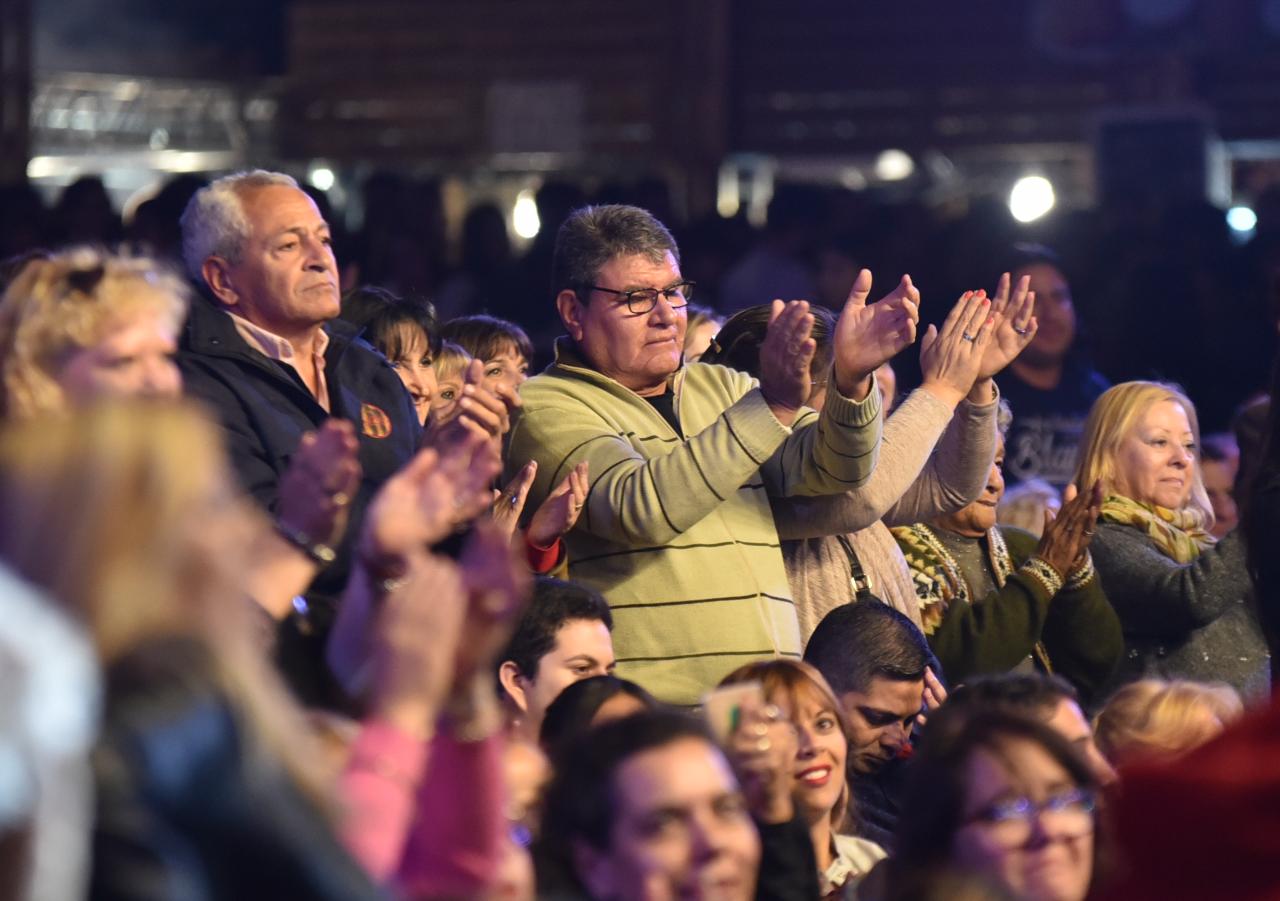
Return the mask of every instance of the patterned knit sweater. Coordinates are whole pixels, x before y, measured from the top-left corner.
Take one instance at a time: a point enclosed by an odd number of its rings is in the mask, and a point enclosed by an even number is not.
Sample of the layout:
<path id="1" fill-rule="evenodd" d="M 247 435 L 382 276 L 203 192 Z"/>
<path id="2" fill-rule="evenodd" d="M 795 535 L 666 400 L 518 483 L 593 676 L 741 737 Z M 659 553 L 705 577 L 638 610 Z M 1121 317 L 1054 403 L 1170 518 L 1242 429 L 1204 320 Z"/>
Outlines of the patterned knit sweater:
<path id="1" fill-rule="evenodd" d="M 512 474 L 529 458 L 538 461 L 538 472 L 525 507 L 533 511 L 576 462 L 589 461 L 591 487 L 582 517 L 567 537 L 570 577 L 601 590 L 611 605 L 615 620 L 614 641 L 620 672 L 666 701 L 691 706 L 736 665 L 762 656 L 800 656 L 799 629 L 768 496 L 837 494 L 863 483 L 874 469 L 880 434 L 880 400 L 875 389 L 860 403 L 831 393 L 822 415 L 805 410 L 790 429 L 775 419 L 753 378 L 725 367 L 691 363 L 671 377 L 679 435 L 648 401 L 581 362 L 565 339 L 559 341 L 555 364 L 520 387 L 523 406 L 508 438 L 507 471 Z"/>
<path id="2" fill-rule="evenodd" d="M 1038 545 L 1036 537 L 1015 527 L 997 526 L 981 539 L 986 555 L 986 566 L 997 588 L 985 597 L 976 597 L 956 560 L 946 551 L 930 526 L 918 524 L 893 530 L 916 580 L 926 635 L 950 682 L 956 684 L 976 675 L 1008 671 L 1032 654 L 1039 666 L 1066 678 L 1078 688 L 1086 705 L 1100 699 L 1101 691 L 1119 662 L 1124 645 L 1119 620 L 1103 591 L 1103 586 L 1091 564 L 1063 585 L 1051 568 L 1034 555 Z"/>

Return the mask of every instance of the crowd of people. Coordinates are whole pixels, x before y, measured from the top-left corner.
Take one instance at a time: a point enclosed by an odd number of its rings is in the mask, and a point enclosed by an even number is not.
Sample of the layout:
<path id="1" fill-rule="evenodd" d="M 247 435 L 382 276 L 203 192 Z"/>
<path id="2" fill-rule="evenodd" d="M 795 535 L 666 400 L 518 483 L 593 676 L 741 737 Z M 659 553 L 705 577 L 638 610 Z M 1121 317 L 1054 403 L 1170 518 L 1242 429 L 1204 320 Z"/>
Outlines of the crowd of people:
<path id="1" fill-rule="evenodd" d="M 764 242 L 722 277 L 708 307 L 670 228 L 637 204 L 569 205 L 549 244 L 526 257 L 538 308 L 497 300 L 498 266 L 439 287 L 439 306 L 369 267 L 348 285 L 325 210 L 289 176 L 255 169 L 189 187 L 176 240 L 132 246 L 51 245 L 6 262 L 0 310 L 0 711 L 0 880 L 6 896 L 39 898 L 918 899 L 1274 897 L 1276 720 L 1269 649 L 1280 635 L 1280 427 L 1254 410 L 1254 431 L 1202 440 L 1195 404 L 1171 382 L 1109 382 L 1077 354 L 1074 304 L 1061 258 L 1043 246 L 1016 246 L 955 301 L 924 296 L 912 276 L 848 269 L 821 288 L 779 261 L 805 210 L 781 205 Z M 411 252 L 409 232 L 361 248 L 364 262 Z M 549 319 L 557 333 L 549 366 L 534 374 Z M 919 386 L 900 398 L 894 366 L 920 374 Z M 494 223 L 469 217 L 478 244 Z"/>

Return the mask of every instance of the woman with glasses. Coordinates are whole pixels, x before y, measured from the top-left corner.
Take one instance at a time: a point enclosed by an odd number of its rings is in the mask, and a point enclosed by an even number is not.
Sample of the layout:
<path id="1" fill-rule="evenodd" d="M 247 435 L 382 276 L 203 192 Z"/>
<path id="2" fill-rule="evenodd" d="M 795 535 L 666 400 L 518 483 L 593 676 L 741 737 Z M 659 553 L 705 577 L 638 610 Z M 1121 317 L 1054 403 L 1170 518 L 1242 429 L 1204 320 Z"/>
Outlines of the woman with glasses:
<path id="1" fill-rule="evenodd" d="M 944 706 L 931 720 L 914 760 L 896 839 L 896 853 L 887 869 L 889 899 L 930 897 L 938 882 L 955 878 L 985 883 L 998 896 L 1030 901 L 1084 901 L 1094 881 L 1097 846 L 1096 784 L 1086 763 L 1063 737 L 1038 720 L 1004 711 L 949 710 Z"/>

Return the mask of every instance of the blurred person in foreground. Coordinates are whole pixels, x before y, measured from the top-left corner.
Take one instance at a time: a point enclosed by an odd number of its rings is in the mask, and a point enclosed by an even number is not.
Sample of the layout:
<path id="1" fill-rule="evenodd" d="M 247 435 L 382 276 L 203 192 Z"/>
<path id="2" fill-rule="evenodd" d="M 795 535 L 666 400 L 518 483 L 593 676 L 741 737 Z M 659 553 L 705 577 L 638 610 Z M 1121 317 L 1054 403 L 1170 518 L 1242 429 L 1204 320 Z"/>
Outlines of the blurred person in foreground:
<path id="1" fill-rule="evenodd" d="M 817 896 L 816 869 L 809 839 L 794 811 L 792 769 L 797 746 L 793 729 L 773 711 L 746 711 L 727 751 L 720 747 L 705 724 L 683 712 L 649 711 L 603 724 L 564 749 L 546 795 L 542 839 L 536 853 L 540 897 L 597 899 L 604 901 L 682 897 L 746 901 L 750 899 L 811 899 Z"/>
<path id="2" fill-rule="evenodd" d="M 1180 680 L 1142 679 L 1122 687 L 1107 702 L 1093 721 L 1098 745 L 1113 766 L 1128 765 L 1138 760 L 1176 757 L 1210 741 L 1243 716 L 1243 704 L 1235 690 L 1223 684 L 1204 684 Z"/>
<path id="3" fill-rule="evenodd" d="M 498 855 L 503 819 L 495 740 L 497 709 L 473 706 L 472 699 L 491 698 L 488 671 L 521 592 L 503 537 L 481 532 L 469 543 L 460 566 L 424 550 L 450 527 L 458 478 L 428 450 L 380 491 L 362 538 L 358 580 L 381 585 L 381 614 L 370 634 L 365 716 L 348 758 L 333 767 L 263 654 L 243 587 L 243 559 L 267 527 L 260 513 L 234 489 L 215 427 L 190 408 L 157 401 L 94 405 L 70 417 L 35 418 L 10 425 L 0 439 L 0 497 L 7 522 L 0 530 L 0 557 L 86 626 L 105 676 L 105 709 L 95 757 L 97 789 L 93 897 L 376 897 L 370 877 L 421 891 L 473 892 L 487 883 L 487 865 Z M 424 483 L 436 479 L 433 505 L 422 503 Z"/>
<path id="4" fill-rule="evenodd" d="M 879 437 L 880 400 L 872 375 L 882 362 L 915 339 L 919 297 L 908 276 L 878 303 L 868 304 L 871 274 L 863 270 L 836 325 L 831 382 L 821 415 L 803 406 L 811 392 L 812 316 L 805 301 L 778 302 L 762 348 L 760 380 L 716 366 L 682 363 L 687 309 L 693 286 L 680 272 L 678 249 L 669 231 L 646 211 L 625 205 L 580 208 L 564 224 L 557 239 L 554 272 L 555 302 L 568 335 L 558 340 L 556 363 L 521 386 L 523 409 L 510 434 L 507 473 L 531 458 L 538 466 L 528 502 L 537 505 L 574 465 L 589 461 L 591 485 L 584 513 L 567 536 L 570 576 L 602 592 L 614 610 L 619 670 L 665 701 L 691 706 L 744 656 L 799 655 L 802 643 L 767 497 L 842 493 L 866 481 L 874 466 Z"/>
<path id="5" fill-rule="evenodd" d="M 1253 605 L 1253 590 L 1242 536 L 1234 531 L 1218 542 L 1209 533 L 1213 515 L 1199 470 L 1199 432 L 1194 405 L 1175 385 L 1135 380 L 1112 387 L 1096 402 L 1086 425 L 1076 481 L 1086 484 L 1102 483 L 1104 497 L 1091 551 L 1111 603 L 1121 619 L 1126 649 L 1113 687 L 1143 676 L 1227 682 L 1249 703 L 1267 696 L 1270 688 L 1270 657 Z"/>

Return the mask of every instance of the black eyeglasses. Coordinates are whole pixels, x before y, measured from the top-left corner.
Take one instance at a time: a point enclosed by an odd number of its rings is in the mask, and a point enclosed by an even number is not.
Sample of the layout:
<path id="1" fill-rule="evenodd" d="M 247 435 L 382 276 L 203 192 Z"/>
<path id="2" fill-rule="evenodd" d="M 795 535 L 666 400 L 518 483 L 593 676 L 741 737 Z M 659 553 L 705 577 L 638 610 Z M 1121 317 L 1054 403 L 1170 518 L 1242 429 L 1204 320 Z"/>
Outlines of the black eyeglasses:
<path id="1" fill-rule="evenodd" d="M 684 281 L 665 289 L 646 288 L 629 291 L 621 291 L 593 285 L 587 286 L 589 290 L 607 293 L 621 297 L 632 314 L 644 314 L 650 312 L 656 306 L 659 296 L 663 296 L 673 309 L 683 308 L 689 303 L 695 283 L 691 281 Z"/>

